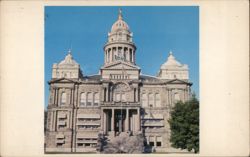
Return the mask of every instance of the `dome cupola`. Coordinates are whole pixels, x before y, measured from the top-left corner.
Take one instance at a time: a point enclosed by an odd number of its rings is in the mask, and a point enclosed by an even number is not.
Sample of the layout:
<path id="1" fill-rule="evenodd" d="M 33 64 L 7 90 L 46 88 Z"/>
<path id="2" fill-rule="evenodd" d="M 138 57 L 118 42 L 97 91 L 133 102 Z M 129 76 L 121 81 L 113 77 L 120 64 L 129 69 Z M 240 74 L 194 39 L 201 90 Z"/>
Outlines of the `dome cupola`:
<path id="1" fill-rule="evenodd" d="M 129 31 L 129 27 L 127 23 L 123 20 L 121 8 L 119 11 L 118 20 L 112 25 L 111 32 L 126 31 L 130 32 Z"/>
<path id="2" fill-rule="evenodd" d="M 125 22 L 123 18 L 121 9 L 119 9 L 118 17 L 117 21 L 115 21 L 111 28 L 111 32 L 108 33 L 108 40 L 104 47 L 105 57 L 105 65 L 107 65 L 120 61 L 135 65 L 135 55 L 136 47 L 132 40 L 132 38 L 133 34 L 130 32 L 128 24 Z"/>

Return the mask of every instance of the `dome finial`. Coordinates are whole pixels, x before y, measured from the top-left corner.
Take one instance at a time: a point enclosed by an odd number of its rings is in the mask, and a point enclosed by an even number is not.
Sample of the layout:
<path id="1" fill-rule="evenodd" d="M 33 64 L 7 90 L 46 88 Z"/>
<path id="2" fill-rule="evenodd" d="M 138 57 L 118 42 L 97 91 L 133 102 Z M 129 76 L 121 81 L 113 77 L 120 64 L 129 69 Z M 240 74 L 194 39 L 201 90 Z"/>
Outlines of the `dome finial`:
<path id="1" fill-rule="evenodd" d="M 122 12 L 121 8 L 119 8 L 119 12 L 118 19 L 121 20 L 122 20 Z"/>
<path id="2" fill-rule="evenodd" d="M 70 39 L 70 47 L 68 51 L 68 55 L 69 53 L 71 56 L 72 48 L 72 41 Z"/>
<path id="3" fill-rule="evenodd" d="M 71 47 L 68 51 L 68 54 L 71 54 Z"/>
<path id="4" fill-rule="evenodd" d="M 171 51 L 170 49 L 169 56 L 172 55 L 173 55 L 172 49 Z"/>

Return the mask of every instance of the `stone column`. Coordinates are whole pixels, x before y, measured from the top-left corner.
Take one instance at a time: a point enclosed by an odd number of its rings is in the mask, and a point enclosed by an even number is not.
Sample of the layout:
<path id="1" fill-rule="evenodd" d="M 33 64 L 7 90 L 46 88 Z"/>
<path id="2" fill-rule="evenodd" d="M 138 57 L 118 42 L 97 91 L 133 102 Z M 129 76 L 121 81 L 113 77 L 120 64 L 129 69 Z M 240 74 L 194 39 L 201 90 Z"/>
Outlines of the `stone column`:
<path id="1" fill-rule="evenodd" d="M 136 86 L 135 90 L 136 102 L 138 102 L 138 88 Z"/>
<path id="2" fill-rule="evenodd" d="M 72 133 L 73 131 L 72 138 L 72 151 L 75 152 L 76 152 L 76 136 L 77 124 L 76 126 L 77 120 L 77 110 L 78 110 L 77 108 L 79 105 L 78 92 L 79 94 L 79 85 L 75 85 L 73 92 L 73 106 L 76 106 L 74 107 L 73 108 L 73 109 L 71 113 L 72 115 Z"/>
<path id="3" fill-rule="evenodd" d="M 135 63 L 135 50 L 132 50 L 133 54 L 132 52 L 133 56 L 133 63 Z"/>
<path id="4" fill-rule="evenodd" d="M 56 111 L 53 111 L 53 131 L 54 131 L 58 130 L 56 128 Z"/>
<path id="5" fill-rule="evenodd" d="M 109 62 L 112 62 L 112 55 L 110 47 L 108 50 L 109 56 Z"/>
<path id="6" fill-rule="evenodd" d="M 69 99 L 68 103 L 70 106 L 71 102 L 71 95 L 72 97 L 71 93 L 71 91 L 72 93 L 71 88 L 69 88 Z"/>
<path id="7" fill-rule="evenodd" d="M 126 115 L 125 126 L 125 131 L 129 131 L 129 109 L 127 107 L 126 111 Z"/>
<path id="8" fill-rule="evenodd" d="M 106 90 L 106 101 L 109 102 L 109 87 L 107 85 Z"/>
<path id="9" fill-rule="evenodd" d="M 104 103 L 105 99 L 105 89 L 106 88 L 102 87 L 102 95 L 101 99 Z"/>
<path id="10" fill-rule="evenodd" d="M 141 117 L 140 114 L 140 108 L 138 108 L 137 111 L 137 127 L 138 125 L 137 131 L 140 131 L 141 130 L 141 126 L 140 121 L 141 120 L 140 117 Z"/>
<path id="11" fill-rule="evenodd" d="M 110 101 L 113 101 L 113 88 L 110 88 Z"/>
<path id="12" fill-rule="evenodd" d="M 111 131 L 114 131 L 114 111 L 116 110 L 112 109 L 112 113 L 111 122 Z"/>
<path id="13" fill-rule="evenodd" d="M 54 92 L 53 95 L 54 93 L 53 100 L 53 104 L 56 104 L 56 88 L 53 88 Z"/>
<path id="14" fill-rule="evenodd" d="M 52 111 L 50 112 L 48 112 L 48 115 L 50 115 L 50 122 L 49 131 L 53 131 L 53 123 L 54 117 L 53 119 L 54 116 L 54 112 Z M 51 114 L 49 114 L 49 113 L 50 113 Z M 48 124 L 48 121 L 47 122 Z"/>
<path id="15" fill-rule="evenodd" d="M 103 109 L 101 109 L 101 130 L 105 131 L 104 130 L 104 120 Z"/>
<path id="16" fill-rule="evenodd" d="M 73 106 L 77 107 L 78 105 L 77 99 L 78 101 L 77 96 L 78 98 L 78 85 L 76 85 L 75 88 L 73 97 L 74 97 L 73 103 L 74 105 Z"/>
<path id="17" fill-rule="evenodd" d="M 66 128 L 71 128 L 70 125 L 70 111 L 68 111 L 68 113 L 67 118 L 68 116 Z"/>
<path id="18" fill-rule="evenodd" d="M 72 140 L 72 149 L 73 147 L 72 151 L 75 152 L 76 150 L 76 136 L 77 124 L 76 126 L 77 120 L 77 109 L 73 109 L 72 114 L 72 129 L 73 133 Z M 78 90 L 78 88 L 75 89 Z"/>
<path id="19" fill-rule="evenodd" d="M 106 124 L 107 120 L 105 111 L 103 111 L 103 124 L 104 134 L 108 133 L 107 132 L 107 125 Z"/>
<path id="20" fill-rule="evenodd" d="M 55 95 L 55 104 L 58 105 L 58 88 L 56 88 L 55 92 L 56 90 Z"/>

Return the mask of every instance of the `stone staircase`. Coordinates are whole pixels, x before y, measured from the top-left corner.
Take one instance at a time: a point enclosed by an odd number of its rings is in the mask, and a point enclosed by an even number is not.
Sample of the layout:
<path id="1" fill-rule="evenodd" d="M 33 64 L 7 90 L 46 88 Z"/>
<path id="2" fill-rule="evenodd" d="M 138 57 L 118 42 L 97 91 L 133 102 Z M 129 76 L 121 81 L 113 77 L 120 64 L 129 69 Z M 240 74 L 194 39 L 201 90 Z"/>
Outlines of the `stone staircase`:
<path id="1" fill-rule="evenodd" d="M 132 136 L 132 135 L 131 131 L 127 131 L 129 132 L 117 132 L 115 136 L 113 132 L 113 135 L 112 133 L 108 133 L 108 135 L 106 135 L 106 138 L 109 139 L 107 140 L 111 142 L 117 138 L 125 137 Z"/>

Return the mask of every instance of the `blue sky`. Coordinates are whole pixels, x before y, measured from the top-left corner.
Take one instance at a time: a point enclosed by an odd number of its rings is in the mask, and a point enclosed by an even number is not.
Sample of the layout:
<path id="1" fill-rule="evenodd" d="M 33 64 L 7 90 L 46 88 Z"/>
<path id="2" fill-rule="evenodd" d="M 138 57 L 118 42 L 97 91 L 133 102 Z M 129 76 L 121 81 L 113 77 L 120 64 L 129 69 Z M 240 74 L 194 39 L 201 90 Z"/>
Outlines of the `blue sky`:
<path id="1" fill-rule="evenodd" d="M 63 60 L 68 51 L 72 46 L 72 54 L 74 58 L 81 66 L 84 75 L 88 75 L 97 74 L 104 61 L 104 56 L 103 47 L 107 40 L 107 35 L 110 30 L 113 23 L 117 20 L 119 8 L 122 8 L 123 18 L 128 24 L 133 34 L 133 40 L 137 46 L 136 57 L 136 64 L 141 67 L 143 74 L 156 75 L 161 66 L 166 60 L 171 49 L 174 55 L 178 61 L 189 66 L 189 71 L 190 81 L 193 82 L 192 90 L 199 98 L 199 8 L 196 6 L 189 6 L 141 7 L 133 6 L 125 7 L 121 6 L 117 7 L 113 6 L 108 7 L 64 6 L 47 6 L 45 9 L 45 102 L 47 107 L 49 92 L 49 87 L 47 82 L 51 79 L 52 67 L 53 63 L 57 63 Z"/>

